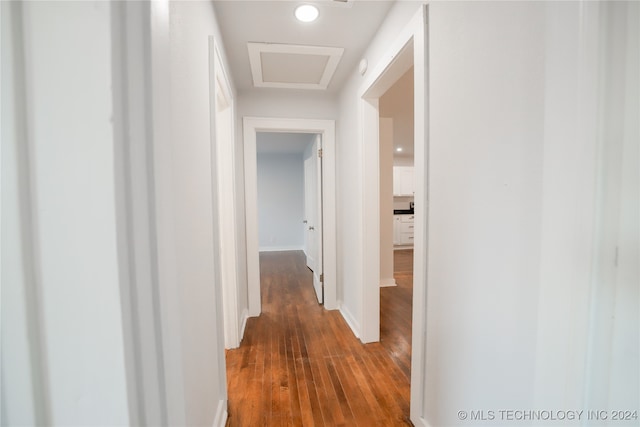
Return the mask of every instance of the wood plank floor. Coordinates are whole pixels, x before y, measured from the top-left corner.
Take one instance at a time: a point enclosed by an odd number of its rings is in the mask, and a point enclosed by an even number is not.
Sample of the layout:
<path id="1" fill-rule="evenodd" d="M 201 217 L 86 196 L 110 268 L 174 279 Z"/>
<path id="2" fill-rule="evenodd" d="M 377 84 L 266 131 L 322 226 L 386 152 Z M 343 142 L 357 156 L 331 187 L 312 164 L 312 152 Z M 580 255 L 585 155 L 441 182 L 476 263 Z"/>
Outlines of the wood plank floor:
<path id="1" fill-rule="evenodd" d="M 241 347 L 226 352 L 229 399 L 228 426 L 409 426 L 411 326 L 412 262 L 413 250 L 395 252 L 397 287 L 381 288 L 381 342 L 363 345 L 356 339 L 338 311 L 327 311 L 318 304 L 313 289 L 311 272 L 306 268 L 304 255 L 301 251 L 261 253 L 262 315 L 249 319 Z"/>

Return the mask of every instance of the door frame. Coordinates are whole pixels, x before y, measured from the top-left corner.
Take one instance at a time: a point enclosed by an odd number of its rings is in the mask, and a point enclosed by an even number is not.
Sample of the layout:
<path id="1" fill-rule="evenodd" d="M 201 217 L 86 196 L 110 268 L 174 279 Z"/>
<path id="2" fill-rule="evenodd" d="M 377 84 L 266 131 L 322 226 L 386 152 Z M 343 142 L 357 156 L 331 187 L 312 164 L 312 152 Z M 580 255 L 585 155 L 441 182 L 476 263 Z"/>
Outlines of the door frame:
<path id="1" fill-rule="evenodd" d="M 257 187 L 257 159 L 256 140 L 258 132 L 307 133 L 320 134 L 322 138 L 323 156 L 322 190 L 323 204 L 322 210 L 324 259 L 323 260 L 324 286 L 324 307 L 328 310 L 337 309 L 337 259 L 336 252 L 337 246 L 336 195 L 335 120 L 280 118 L 252 117 L 243 117 L 244 141 L 244 168 L 247 268 L 249 311 L 249 316 L 259 316 L 261 312 L 259 252 L 258 237 Z"/>
<path id="2" fill-rule="evenodd" d="M 414 70 L 414 122 L 415 206 L 412 337 L 410 419 L 416 425 L 428 425 L 424 411 L 424 398 L 426 379 L 427 284 L 426 280 L 428 228 L 428 118 L 428 6 L 424 4 L 404 27 L 363 84 L 359 92 L 359 107 L 362 119 L 360 132 L 363 149 L 363 199 L 362 244 L 363 262 L 361 268 L 362 285 L 361 290 L 362 313 L 360 337 L 362 342 L 378 342 L 380 334 L 380 269 L 366 267 L 378 264 L 380 258 L 379 123 L 379 99 L 413 64 Z M 374 142 L 376 147 L 366 147 Z"/>
<path id="3" fill-rule="evenodd" d="M 238 256 L 237 252 L 238 242 L 237 238 L 235 164 L 235 95 L 223 63 L 218 41 L 213 36 L 209 36 L 210 91 L 212 154 L 212 170 L 216 171 L 212 181 L 214 207 L 213 207 L 216 235 L 217 250 L 215 263 L 216 277 L 220 285 L 223 301 L 223 319 L 225 348 L 230 349 L 239 347 L 248 315 L 246 310 L 240 310 L 238 295 L 239 291 Z M 219 101 L 225 102 L 226 107 L 218 111 Z M 220 138 L 220 132 L 224 132 L 227 138 Z"/>

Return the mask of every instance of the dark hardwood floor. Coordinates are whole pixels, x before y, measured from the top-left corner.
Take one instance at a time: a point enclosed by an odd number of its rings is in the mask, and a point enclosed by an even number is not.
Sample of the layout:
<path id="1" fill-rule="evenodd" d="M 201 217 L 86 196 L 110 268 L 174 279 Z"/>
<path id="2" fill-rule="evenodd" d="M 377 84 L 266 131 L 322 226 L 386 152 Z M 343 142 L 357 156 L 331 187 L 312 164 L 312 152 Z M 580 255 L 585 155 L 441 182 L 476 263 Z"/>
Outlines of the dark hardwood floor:
<path id="1" fill-rule="evenodd" d="M 304 254 L 298 251 L 261 253 L 262 315 L 249 319 L 241 346 L 226 353 L 229 397 L 229 411 L 228 426 L 410 426 L 409 415 L 411 334 L 412 251 L 395 251 L 397 287 L 381 288 L 381 343 L 362 344 L 353 334 L 338 311 L 326 311 L 317 302 L 313 289 L 311 272 L 306 268 Z"/>
<path id="2" fill-rule="evenodd" d="M 381 288 L 380 303 L 380 333 L 381 343 L 385 348 L 396 365 L 398 365 L 408 379 L 410 379 L 411 353 L 412 302 L 413 288 L 413 250 L 394 250 L 394 276 L 397 286 Z"/>

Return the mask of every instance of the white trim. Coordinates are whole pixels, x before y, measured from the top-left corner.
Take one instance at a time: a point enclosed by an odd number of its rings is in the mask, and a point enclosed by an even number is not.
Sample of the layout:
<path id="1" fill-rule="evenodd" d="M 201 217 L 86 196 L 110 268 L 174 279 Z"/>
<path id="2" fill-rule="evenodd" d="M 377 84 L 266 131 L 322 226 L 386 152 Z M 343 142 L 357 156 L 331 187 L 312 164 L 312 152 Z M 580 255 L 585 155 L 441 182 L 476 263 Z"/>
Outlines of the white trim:
<path id="1" fill-rule="evenodd" d="M 269 43 L 256 43 L 250 42 L 247 45 L 254 86 L 261 87 L 295 89 L 310 89 L 325 90 L 328 86 L 332 78 L 344 52 L 344 48 L 300 45 L 279 44 Z M 329 58 L 326 64 L 321 78 L 318 83 L 297 83 L 275 82 L 265 82 L 263 78 L 262 53 L 277 53 L 303 55 L 326 56 Z"/>
<path id="2" fill-rule="evenodd" d="M 428 427 L 432 427 L 431 424 L 429 424 L 427 420 L 421 417 L 416 422 L 415 420 L 411 420 L 414 425 L 417 426 Z M 415 423 L 417 422 L 418 424 Z"/>
<path id="3" fill-rule="evenodd" d="M 379 180 L 380 174 L 378 141 L 379 137 L 379 113 L 378 98 L 372 99 L 361 98 L 360 109 L 362 127 L 361 132 L 363 181 L 362 201 L 363 205 L 362 232 L 362 247 L 363 255 L 361 267 L 363 281 L 360 289 L 362 305 L 360 324 L 360 339 L 363 343 L 378 342 L 380 337 L 380 294 L 378 290 L 380 281 L 380 269 L 367 267 L 379 265 L 380 255 L 380 197 Z"/>
<path id="4" fill-rule="evenodd" d="M 415 213 L 413 317 L 412 321 L 411 420 L 416 424 L 424 424 L 424 402 L 426 355 L 426 271 L 427 249 L 427 205 L 428 198 L 427 167 L 428 163 L 427 136 L 428 117 L 427 18 L 427 6 L 423 5 L 399 34 L 360 89 L 361 139 L 362 145 L 378 138 L 377 132 L 379 119 L 378 99 L 413 63 L 414 69 L 414 98 L 415 182 Z M 378 341 L 380 324 L 379 288 L 376 284 L 380 283 L 379 270 L 365 267 L 378 264 L 380 251 L 379 230 L 379 150 L 364 148 L 363 165 L 363 237 L 362 241 L 363 257 L 361 268 L 363 280 L 361 291 L 362 311 L 361 342 Z"/>
<path id="5" fill-rule="evenodd" d="M 393 278 L 389 278 L 391 279 L 381 279 L 380 282 L 380 287 L 392 287 L 397 286 L 396 280 Z"/>
<path id="6" fill-rule="evenodd" d="M 243 121 L 244 135 L 244 160 L 247 268 L 249 311 L 249 316 L 258 316 L 261 312 L 260 289 L 257 203 L 257 169 L 256 136 L 258 131 L 275 132 L 322 133 L 323 143 L 323 244 L 325 256 L 324 261 L 324 309 L 337 309 L 337 274 L 336 241 L 337 237 L 336 204 L 336 191 L 335 124 L 334 120 L 267 118 L 245 117 Z"/>
<path id="7" fill-rule="evenodd" d="M 168 27 L 167 10 L 161 2 L 147 3 L 126 3 L 112 5 L 112 60 L 114 72 L 114 141 L 117 176 L 116 189 L 118 257 L 122 290 L 123 320 L 130 416 L 133 424 L 142 419 L 151 424 L 181 424 L 185 421 L 183 383 L 183 372 L 181 368 L 179 313 L 171 251 L 174 239 L 167 224 L 164 194 L 161 189 L 167 187 L 163 181 L 167 158 L 163 156 L 170 142 L 167 115 L 168 53 Z M 130 144 L 135 140 L 141 144 Z"/>
<path id="8" fill-rule="evenodd" d="M 263 247 L 259 248 L 259 252 L 267 252 L 286 251 L 302 251 L 305 249 L 301 246 L 273 246 L 271 247 Z"/>
<path id="9" fill-rule="evenodd" d="M 217 407 L 216 412 L 212 426 L 215 427 L 225 427 L 228 415 L 227 410 L 227 400 L 219 400 Z"/>
<path id="10" fill-rule="evenodd" d="M 243 337 L 246 329 L 247 321 L 249 317 L 248 309 L 246 308 L 242 311 L 241 318 L 240 337 L 241 341 Z"/>
<path id="11" fill-rule="evenodd" d="M 428 235 L 428 206 L 429 186 L 428 179 L 429 161 L 428 136 L 429 116 L 428 55 L 428 35 L 427 31 L 428 13 L 428 6 L 424 5 L 418 12 L 413 23 L 415 29 L 414 38 L 414 90 L 415 96 L 414 159 L 415 201 L 417 206 L 414 225 L 414 253 L 412 335 L 411 396 L 411 411 L 410 416 L 412 420 L 419 420 L 425 416 L 424 400 L 425 386 L 430 379 L 426 378 L 427 350 L 426 332 L 427 328 L 427 285 Z"/>
<path id="12" fill-rule="evenodd" d="M 359 92 L 360 97 L 375 98 L 380 97 L 400 77 L 414 64 L 415 56 L 415 45 L 414 48 L 414 56 L 409 56 L 401 55 L 406 47 L 414 38 L 421 23 L 422 8 L 412 18 L 406 26 L 404 27 L 386 52 L 363 83 Z M 393 63 L 397 65 L 396 71 L 389 69 Z"/>
<path id="13" fill-rule="evenodd" d="M 244 164 L 245 200 L 246 261 L 247 269 L 248 305 L 249 316 L 254 317 L 259 316 L 261 312 L 260 283 L 258 234 L 257 201 L 257 166 L 256 131 L 248 129 L 247 119 L 244 119 Z"/>
<path id="14" fill-rule="evenodd" d="M 20 216 L 20 234 L 22 241 L 22 270 L 25 275 L 24 280 L 17 284 L 24 294 L 25 315 L 22 320 L 26 325 L 29 361 L 27 365 L 31 372 L 31 381 L 27 386 L 31 393 L 26 403 L 33 409 L 33 422 L 37 424 L 50 424 L 52 419 L 49 372 L 44 350 L 46 346 L 44 331 L 44 308 L 42 300 L 42 275 L 40 253 L 40 228 L 37 220 L 38 204 L 34 194 L 36 179 L 32 170 L 34 159 L 34 141 L 29 130 L 30 123 L 29 118 L 34 107 L 29 104 L 29 70 L 23 53 L 25 38 L 23 3 L 19 2 L 3 3 L 0 15 L 6 14 L 8 21 L 7 30 L 11 33 L 8 41 L 11 45 L 12 55 L 12 79 L 14 98 L 9 101 L 10 108 L 14 109 L 14 118 L 17 138 L 13 141 L 2 140 L 0 158 L 6 154 L 7 143 L 14 145 L 16 182 L 11 184 L 17 193 L 11 202 L 18 202 L 17 208 Z M 127 283 L 121 279 L 120 282 L 123 313 L 123 332 L 125 356 L 125 369 L 129 370 L 131 342 L 131 322 L 123 290 Z M 3 407 L 0 411 L 0 420 L 11 420 L 7 405 L 5 383 L 1 381 L 4 373 L 0 372 L 0 395 L 0 403 Z M 139 406 L 136 398 L 128 395 L 130 418 L 134 423 L 133 411 L 137 411 Z M 134 383 L 127 371 L 127 394 L 136 390 L 129 387 Z M 118 150 L 122 148 L 115 144 L 114 161 L 117 169 Z M 116 198 L 118 195 L 118 187 L 122 178 L 116 171 Z M 117 97 L 114 96 L 114 118 L 118 116 Z M 5 340 L 0 340 L 0 354 L 4 354 L 3 349 L 7 344 Z M 120 39 L 112 33 L 112 43 Z M 117 73 L 113 72 L 113 82 L 117 82 Z M 114 59 L 114 66 L 122 66 Z M 1 315 L 0 324 L 5 319 Z M 118 135 L 114 134 L 115 143 Z M 4 192 L 0 204 L 5 197 Z M 115 125 L 114 133 L 118 132 Z"/>
<path id="15" fill-rule="evenodd" d="M 235 188 L 235 131 L 234 96 L 221 55 L 219 46 L 214 37 L 209 36 L 210 83 L 210 90 L 212 154 L 212 170 L 218 171 L 216 176 L 212 176 L 212 182 L 215 219 L 217 219 L 217 232 L 219 248 L 216 252 L 219 259 L 217 267 L 222 294 L 224 302 L 223 309 L 225 348 L 231 349 L 239 346 L 242 337 L 240 324 L 242 320 L 239 315 L 238 286 L 238 269 Z M 220 112 L 218 107 L 221 102 L 227 105 Z M 220 139 L 220 132 L 225 132 L 224 137 Z M 222 119 L 226 123 L 217 123 Z"/>
<path id="16" fill-rule="evenodd" d="M 167 425 L 180 425 L 186 423 L 185 376 L 183 365 L 182 340 L 182 318 L 180 301 L 181 291 L 178 284 L 178 268 L 175 257 L 176 240 L 172 189 L 174 185 L 173 170 L 173 141 L 171 137 L 171 96 L 167 89 L 171 82 L 169 71 L 171 67 L 170 52 L 170 37 L 168 0 L 149 2 L 151 21 L 151 39 L 147 47 L 150 51 L 151 61 L 152 113 L 153 148 L 152 153 L 156 222 L 156 239 L 154 243 L 157 259 L 158 286 L 160 291 L 160 314 L 163 366 L 164 365 Z"/>
<path id="17" fill-rule="evenodd" d="M 403 246 L 399 245 L 395 245 L 393 249 L 394 251 L 401 250 L 412 250 L 414 246 L 412 245 L 405 245 Z"/>

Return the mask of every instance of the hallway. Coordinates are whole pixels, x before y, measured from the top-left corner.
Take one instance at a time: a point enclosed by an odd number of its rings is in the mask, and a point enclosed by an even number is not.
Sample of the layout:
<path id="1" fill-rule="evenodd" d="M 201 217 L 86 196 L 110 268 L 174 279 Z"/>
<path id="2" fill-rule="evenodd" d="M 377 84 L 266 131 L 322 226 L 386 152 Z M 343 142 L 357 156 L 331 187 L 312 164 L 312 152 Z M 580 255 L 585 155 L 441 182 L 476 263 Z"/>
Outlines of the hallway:
<path id="1" fill-rule="evenodd" d="M 396 277 L 398 287 L 381 288 L 381 342 L 363 345 L 353 334 L 338 311 L 325 311 L 316 301 L 311 284 L 311 272 L 306 268 L 303 251 L 286 252 L 265 252 L 260 254 L 263 313 L 260 317 L 249 319 L 241 347 L 226 352 L 229 401 L 229 413 L 228 426 L 283 425 L 328 426 L 350 425 L 373 426 L 408 425 L 410 388 L 411 318 L 412 251 L 396 251 Z"/>

